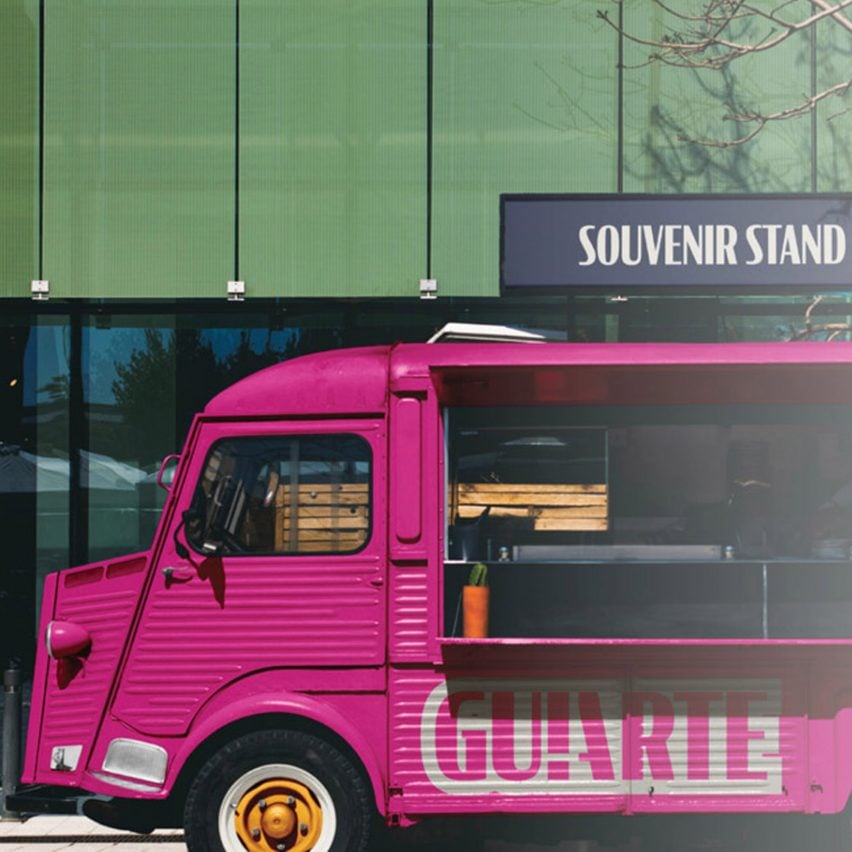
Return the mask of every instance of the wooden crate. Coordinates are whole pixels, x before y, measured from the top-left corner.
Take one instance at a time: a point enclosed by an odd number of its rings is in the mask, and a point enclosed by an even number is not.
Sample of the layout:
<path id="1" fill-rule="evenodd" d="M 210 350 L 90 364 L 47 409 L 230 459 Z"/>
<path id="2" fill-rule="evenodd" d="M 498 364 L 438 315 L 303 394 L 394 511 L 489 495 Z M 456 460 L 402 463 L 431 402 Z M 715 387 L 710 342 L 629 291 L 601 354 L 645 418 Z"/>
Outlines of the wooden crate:
<path id="1" fill-rule="evenodd" d="M 350 552 L 358 549 L 366 542 L 369 530 L 369 490 L 367 484 L 300 484 L 297 488 L 283 483 L 278 487 L 275 497 L 275 552 Z"/>
<path id="2" fill-rule="evenodd" d="M 608 491 L 606 484 L 546 484 L 460 483 L 458 487 L 457 514 L 460 519 L 477 518 L 486 508 L 490 508 L 489 518 L 533 518 L 533 530 L 538 531 L 607 531 L 609 514 Z"/>

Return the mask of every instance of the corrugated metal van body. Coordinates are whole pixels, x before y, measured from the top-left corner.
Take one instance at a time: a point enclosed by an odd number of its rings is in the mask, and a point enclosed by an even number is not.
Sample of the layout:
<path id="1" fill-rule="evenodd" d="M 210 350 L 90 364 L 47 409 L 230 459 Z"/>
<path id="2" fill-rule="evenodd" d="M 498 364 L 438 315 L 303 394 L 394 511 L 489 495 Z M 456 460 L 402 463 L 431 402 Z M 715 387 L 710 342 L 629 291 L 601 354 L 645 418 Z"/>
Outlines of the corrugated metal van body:
<path id="1" fill-rule="evenodd" d="M 203 558 L 195 554 L 198 570 L 169 576 L 168 568 L 185 564 L 173 550 L 174 529 L 167 536 L 136 636 L 126 662 L 113 710 L 116 717 L 145 735 L 184 735 L 203 704 L 229 683 L 263 670 L 377 667 L 385 664 L 386 626 L 384 545 L 386 512 L 380 497 L 374 508 L 368 544 L 357 553 L 336 555 L 284 554 Z M 370 444 L 374 495 L 385 493 L 385 434 L 383 422 L 342 420 L 314 422 L 276 421 L 202 424 L 196 455 L 190 462 L 186 492 L 177 497 L 179 510 L 187 507 L 212 445 L 224 438 L 291 435 L 356 434 Z M 300 690 L 300 678 L 295 672 L 290 679 L 292 691 Z"/>
<path id="2" fill-rule="evenodd" d="M 109 695 L 144 581 L 149 554 L 141 553 L 113 561 L 94 564 L 62 572 L 56 576 L 56 598 L 53 613 L 53 621 L 73 624 L 84 630 L 90 638 L 90 644 L 81 655 L 46 660 L 46 665 L 38 668 L 46 671 L 38 745 L 35 749 L 36 717 L 31 724 L 27 747 L 36 750 L 35 761 L 28 753 L 27 772 L 38 770 L 38 782 L 65 785 L 78 784 L 106 709 Z"/>
<path id="3" fill-rule="evenodd" d="M 391 781 L 408 815 L 465 812 L 834 812 L 844 807 L 852 789 L 852 774 L 839 757 L 850 744 L 852 713 L 847 688 L 849 669 L 825 658 L 826 648 L 665 647 L 640 643 L 536 645 L 532 643 L 499 646 L 460 642 L 446 647 L 444 666 L 391 668 Z M 816 693 L 808 685 L 819 680 L 822 688 Z"/>

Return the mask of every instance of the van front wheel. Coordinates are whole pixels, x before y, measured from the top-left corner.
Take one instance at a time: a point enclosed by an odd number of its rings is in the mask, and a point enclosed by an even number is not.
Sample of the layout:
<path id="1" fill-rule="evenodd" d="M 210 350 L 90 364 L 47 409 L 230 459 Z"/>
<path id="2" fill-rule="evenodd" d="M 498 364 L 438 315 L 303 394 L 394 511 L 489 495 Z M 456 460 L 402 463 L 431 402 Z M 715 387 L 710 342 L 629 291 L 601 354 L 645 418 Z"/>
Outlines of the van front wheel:
<path id="1" fill-rule="evenodd" d="M 231 741 L 208 760 L 191 784 L 185 806 L 185 839 L 190 852 L 361 852 L 366 846 L 372 811 L 365 781 L 347 757 L 322 739 L 298 731 L 273 730 L 255 732 Z"/>

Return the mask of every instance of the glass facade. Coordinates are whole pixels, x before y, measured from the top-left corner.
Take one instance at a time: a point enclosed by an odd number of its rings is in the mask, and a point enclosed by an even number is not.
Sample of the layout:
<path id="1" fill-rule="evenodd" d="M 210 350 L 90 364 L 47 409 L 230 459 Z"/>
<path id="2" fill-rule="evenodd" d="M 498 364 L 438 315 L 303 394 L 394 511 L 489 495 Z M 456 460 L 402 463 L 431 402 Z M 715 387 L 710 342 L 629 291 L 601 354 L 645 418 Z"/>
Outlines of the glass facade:
<path id="1" fill-rule="evenodd" d="M 39 163 L 38 157 L 39 87 L 39 25 L 37 0 L 10 0 L 0 4 L 0 46 L 4 60 L 0 69 L 0 114 L 3 118 L 0 127 L 0 296 L 29 295 L 29 280 L 37 277 L 38 257 Z"/>
<path id="2" fill-rule="evenodd" d="M 162 457 L 179 450 L 193 415 L 218 391 L 257 368 L 303 353 L 342 346 L 426 339 L 447 320 L 512 324 L 579 341 L 779 339 L 802 327 L 810 295 L 631 297 L 618 294 L 499 297 L 499 198 L 501 193 L 659 193 L 844 192 L 852 180 L 852 114 L 841 97 L 821 100 L 812 115 L 771 123 L 747 145 L 706 146 L 681 138 L 731 140 L 742 128 L 723 117 L 734 108 L 778 111 L 835 83 L 848 66 L 848 31 L 829 19 L 721 72 L 647 64 L 647 40 L 659 39 L 672 23 L 651 0 L 623 3 L 623 33 L 606 23 L 587 0 L 315 0 L 213 0 L 161 3 L 121 0 L 40 3 L 36 0 L 5 0 L 0 6 L 0 116 L 0 500 L 0 532 L 13 546 L 12 568 L 0 571 L 0 666 L 9 656 L 28 661 L 41 578 L 60 567 L 144 549 L 150 544 L 163 497 L 154 480 Z M 846 292 L 824 303 L 820 316 L 845 323 L 852 314 Z M 32 279 L 50 280 L 50 301 L 29 301 Z M 227 281 L 246 281 L 246 302 L 225 302 Z M 438 299 L 419 300 L 419 278 L 437 278 Z M 787 16 L 808 15 L 812 4 L 799 0 L 784 5 Z"/>
<path id="3" fill-rule="evenodd" d="M 425 274 L 426 185 L 426 16 L 423 4 L 414 0 L 324 0 L 309 3 L 274 0 L 240 2 L 239 147 L 238 197 L 239 201 L 239 266 L 235 276 L 245 280 L 249 296 L 366 296 L 415 295 L 418 279 Z M 216 282 L 210 293 L 220 294 L 224 280 Z"/>
<path id="4" fill-rule="evenodd" d="M 769 123 L 749 144 L 724 146 L 748 133 L 755 125 L 731 120 L 730 116 L 759 111 L 771 113 L 785 108 L 808 92 L 813 54 L 809 33 L 799 33 L 768 51 L 745 56 L 722 69 L 672 67 L 662 63 L 646 63 L 651 47 L 625 38 L 624 103 L 624 130 L 625 150 L 624 187 L 626 191 L 660 193 L 729 193 L 838 191 L 842 186 L 812 186 L 811 168 L 818 155 L 811 145 L 809 118 Z M 638 39 L 660 41 L 673 25 L 673 19 L 655 6 L 649 15 L 647 3 L 625 4 L 624 29 Z M 724 35 L 755 43 L 765 36 L 761 21 L 748 20 Z M 796 0 L 784 8 L 791 18 L 808 18 L 810 4 Z M 695 144 L 706 141 L 720 144 Z"/>
<path id="5" fill-rule="evenodd" d="M 177 361 L 177 338 L 172 317 L 142 315 L 129 317 L 96 316 L 84 323 L 82 331 L 82 392 L 85 415 L 82 432 L 81 495 L 86 517 L 79 520 L 85 531 L 85 548 L 90 559 L 107 558 L 118 551 L 131 552 L 149 547 L 165 494 L 155 483 L 160 460 L 175 449 L 175 396 Z"/>
<path id="6" fill-rule="evenodd" d="M 819 191 L 835 191 L 848 188 L 852 182 L 852 158 L 847 141 L 852 133 L 852 113 L 848 108 L 848 93 L 846 99 L 827 100 L 817 110 L 812 130 L 814 139 L 816 183 Z M 849 61 L 848 30 L 845 35 L 834 22 L 824 20 L 819 23 L 815 31 L 813 72 L 815 81 L 814 89 L 818 92 L 836 84 L 843 74 L 848 74 Z"/>
<path id="7" fill-rule="evenodd" d="M 434 77 L 434 127 L 432 271 L 439 281 L 439 294 L 495 296 L 498 279 L 499 195 L 508 192 L 614 192 L 617 188 L 617 95 L 615 74 L 617 40 L 610 29 L 596 19 L 594 3 L 492 3 L 440 0 L 435 4 Z"/>
<path id="8" fill-rule="evenodd" d="M 187 0 L 159 5 L 89 0 L 81 3 L 46 4 L 44 12 L 43 276 L 51 281 L 51 295 L 58 297 L 191 297 L 223 289 L 233 269 L 235 129 L 234 46 L 235 37 L 233 4 L 224 0 L 208 0 L 202 9 Z"/>
<path id="9" fill-rule="evenodd" d="M 601 19 L 596 5 L 576 0 L 487 2 L 483 0 L 325 0 L 311 3 L 234 0 L 156 4 L 119 0 L 40 4 L 35 0 L 9 0 L 0 11 L 6 61 L 0 74 L 4 127 L 0 137 L 0 236 L 0 297 L 27 297 L 31 279 L 49 279 L 53 298 L 192 298 L 224 296 L 228 279 L 244 279 L 249 297 L 416 297 L 420 277 L 436 277 L 440 296 L 498 296 L 499 195 L 508 192 L 840 192 L 847 186 L 851 167 L 846 145 L 852 120 L 844 97 L 820 98 L 813 113 L 770 123 L 746 145 L 728 145 L 755 126 L 730 115 L 783 112 L 845 79 L 847 28 L 830 18 L 718 70 L 647 62 L 652 43 L 678 27 L 678 19 L 650 0 L 622 4 L 621 29 Z M 762 21 L 750 17 L 729 35 L 758 44 Z M 798 0 L 783 5 L 787 20 L 807 19 L 812 4 Z"/>

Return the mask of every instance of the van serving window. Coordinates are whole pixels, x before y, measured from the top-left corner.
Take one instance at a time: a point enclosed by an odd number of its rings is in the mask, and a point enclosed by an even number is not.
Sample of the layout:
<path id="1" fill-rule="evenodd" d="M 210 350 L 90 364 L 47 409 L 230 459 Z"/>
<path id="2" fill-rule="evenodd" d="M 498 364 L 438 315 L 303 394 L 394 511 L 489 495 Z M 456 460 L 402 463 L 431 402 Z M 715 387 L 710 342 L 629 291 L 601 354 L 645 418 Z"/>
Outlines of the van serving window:
<path id="1" fill-rule="evenodd" d="M 459 636 L 458 600 L 475 562 L 487 563 L 490 598 L 490 637 L 586 638 L 601 637 L 656 638 L 830 636 L 852 636 L 852 575 L 848 561 L 852 546 L 852 423 L 848 405 L 636 405 L 632 406 L 499 406 L 450 408 L 447 412 L 447 559 L 445 581 L 445 630 L 447 636 Z M 812 566 L 801 580 L 804 562 Z"/>
<path id="2" fill-rule="evenodd" d="M 233 555 L 351 553 L 363 549 L 369 537 L 371 452 L 368 443 L 355 435 L 312 436 L 314 435 L 245 437 L 220 440 L 211 449 L 187 516 L 187 539 L 193 548 L 208 555 L 223 554 Z"/>
<path id="3" fill-rule="evenodd" d="M 609 499 L 606 427 L 572 425 L 563 418 L 550 418 L 545 414 L 533 415 L 534 409 L 485 408 L 451 410 L 450 470 L 451 474 L 449 556 L 456 559 L 497 559 L 501 548 L 511 549 L 551 539 L 546 533 L 568 533 L 582 541 L 595 541 L 609 529 Z"/>

